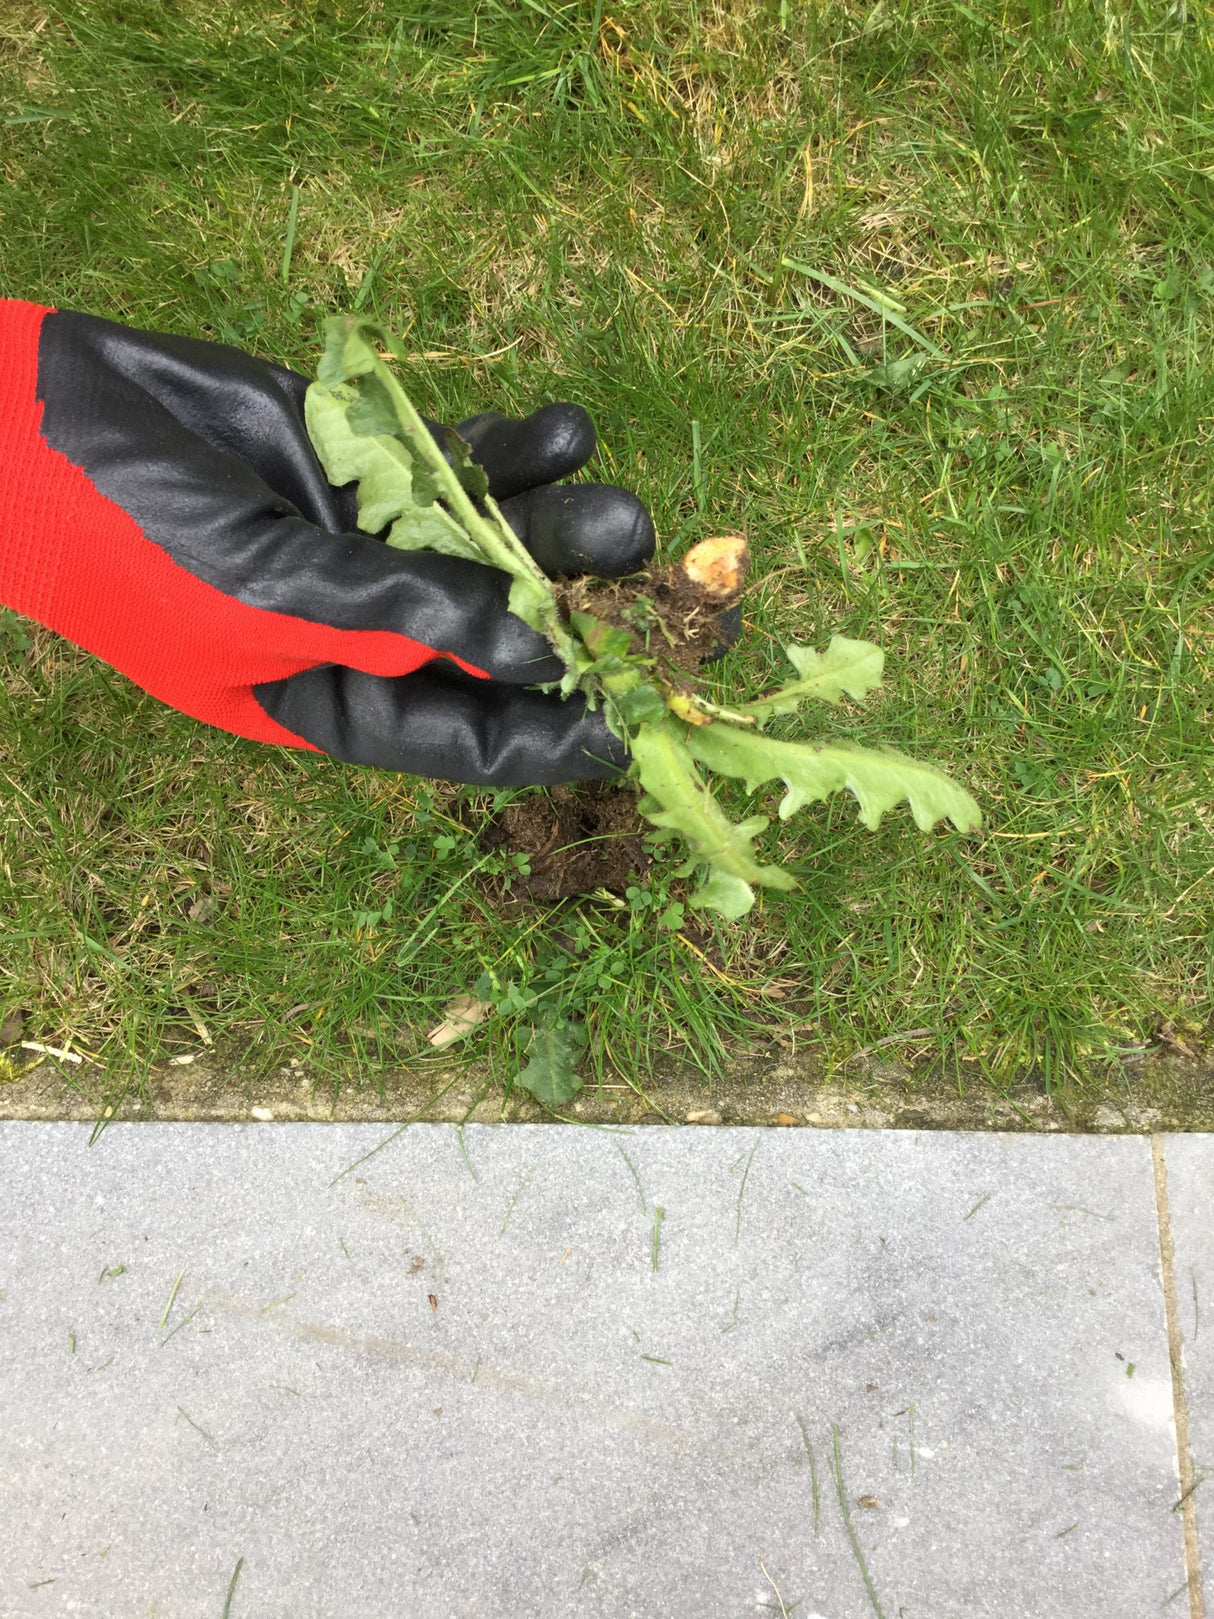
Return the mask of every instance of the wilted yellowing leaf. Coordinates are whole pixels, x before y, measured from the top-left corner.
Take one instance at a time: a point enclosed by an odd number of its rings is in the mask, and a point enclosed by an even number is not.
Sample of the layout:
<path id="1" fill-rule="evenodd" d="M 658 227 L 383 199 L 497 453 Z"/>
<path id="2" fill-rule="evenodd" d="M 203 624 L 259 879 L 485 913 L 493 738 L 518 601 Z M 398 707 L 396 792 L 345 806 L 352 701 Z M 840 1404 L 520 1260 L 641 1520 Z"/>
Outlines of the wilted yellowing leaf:
<path id="1" fill-rule="evenodd" d="M 463 994 L 453 998 L 444 1009 L 444 1018 L 426 1036 L 428 1043 L 437 1048 L 443 1048 L 465 1037 L 485 1016 L 490 1004 L 470 994 Z"/>

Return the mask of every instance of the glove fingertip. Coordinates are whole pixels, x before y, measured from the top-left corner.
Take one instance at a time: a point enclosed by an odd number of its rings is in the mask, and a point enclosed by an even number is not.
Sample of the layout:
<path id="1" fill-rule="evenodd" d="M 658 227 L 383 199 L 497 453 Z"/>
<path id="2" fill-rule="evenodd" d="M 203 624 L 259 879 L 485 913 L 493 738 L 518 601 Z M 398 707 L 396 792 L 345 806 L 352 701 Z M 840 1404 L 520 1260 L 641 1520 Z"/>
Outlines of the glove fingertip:
<path id="1" fill-rule="evenodd" d="M 586 408 L 576 403 L 561 401 L 542 406 L 527 419 L 531 430 L 552 462 L 566 467 L 571 471 L 582 467 L 592 459 L 597 450 L 597 435 L 593 420 Z"/>
<path id="2" fill-rule="evenodd" d="M 473 458 L 488 475 L 491 493 L 499 501 L 544 484 L 552 483 L 580 469 L 594 456 L 597 440 L 593 421 L 585 407 L 569 402 L 555 402 L 542 406 L 522 420 L 509 418 L 496 411 L 484 412 L 462 421 L 456 429 L 472 446 Z"/>
<path id="3" fill-rule="evenodd" d="M 652 516 L 642 501 L 633 493 L 613 485 L 581 484 L 569 486 L 544 485 L 503 503 L 502 510 L 540 567 L 551 577 L 563 576 L 626 577 L 643 569 L 653 556 L 656 538 Z"/>

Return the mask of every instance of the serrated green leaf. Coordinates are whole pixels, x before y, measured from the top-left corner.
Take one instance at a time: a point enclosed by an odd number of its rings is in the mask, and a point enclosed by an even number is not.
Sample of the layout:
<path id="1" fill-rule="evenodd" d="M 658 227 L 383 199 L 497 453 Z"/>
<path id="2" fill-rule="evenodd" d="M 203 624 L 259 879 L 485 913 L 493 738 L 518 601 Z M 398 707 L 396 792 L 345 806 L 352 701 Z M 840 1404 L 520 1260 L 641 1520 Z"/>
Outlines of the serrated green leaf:
<path id="1" fill-rule="evenodd" d="M 437 499 L 439 492 L 436 480 L 428 468 L 415 461 L 412 468 L 412 500 L 420 507 L 431 505 Z"/>
<path id="2" fill-rule="evenodd" d="M 358 395 L 351 401 L 347 413 L 347 420 L 352 432 L 361 435 L 387 434 L 404 442 L 395 409 L 387 389 L 380 378 L 372 373 L 358 378 L 352 386 Z"/>
<path id="3" fill-rule="evenodd" d="M 778 776 L 788 788 L 778 810 L 784 820 L 805 804 L 846 788 L 857 798 L 863 825 L 875 831 L 884 813 L 906 799 L 919 829 L 927 830 L 946 817 L 961 831 L 970 831 L 981 824 L 980 810 L 971 795 L 936 769 L 889 750 L 867 749 L 846 744 L 816 745 L 775 740 L 758 732 L 720 722 L 692 729 L 686 743 L 692 756 L 712 769 L 744 780 L 750 790 Z"/>
<path id="4" fill-rule="evenodd" d="M 384 542 L 391 548 L 403 551 L 429 550 L 480 563 L 484 560 L 477 548 L 456 526 L 448 527 L 444 521 L 446 513 L 436 504 L 425 506 L 412 506 L 393 523 Z"/>
<path id="5" fill-rule="evenodd" d="M 570 615 L 570 623 L 595 660 L 611 657 L 624 657 L 632 647 L 632 634 L 626 630 L 617 629 L 605 624 L 588 614 L 574 610 Z"/>
<path id="6" fill-rule="evenodd" d="M 412 495 L 414 463 L 405 447 L 394 437 L 356 433 L 349 425 L 348 413 L 357 396 L 354 389 L 344 384 L 332 389 L 314 382 L 305 395 L 305 424 L 329 482 L 339 486 L 358 480 L 358 525 L 365 533 L 376 534 L 391 523 L 387 544 L 401 550 L 429 549 L 482 562 L 483 555 L 456 521 L 439 505 L 417 506 Z"/>
<path id="7" fill-rule="evenodd" d="M 17 614 L 9 609 L 0 606 L 0 651 L 2 651 L 6 643 L 13 651 L 20 652 L 28 649 L 33 644 L 25 631 L 21 620 Z"/>
<path id="8" fill-rule="evenodd" d="M 508 599 L 508 609 L 532 628 L 543 634 L 547 633 L 550 620 L 552 597 L 543 580 L 534 579 L 528 575 L 514 575 Z"/>
<path id="9" fill-rule="evenodd" d="M 588 1042 L 585 1027 L 560 1018 L 552 1023 L 535 1030 L 528 1048 L 529 1061 L 515 1082 L 527 1090 L 547 1107 L 563 1106 L 582 1088 L 583 1080 L 574 1070 Z"/>
<path id="10" fill-rule="evenodd" d="M 640 811 L 664 832 L 679 834 L 693 850 L 692 866 L 702 861 L 710 867 L 709 880 L 691 902 L 717 910 L 729 917 L 740 915 L 753 901 L 750 885 L 758 884 L 783 889 L 795 888 L 795 879 L 778 867 L 760 865 L 752 841 L 768 825 L 767 817 L 757 816 L 733 824 L 700 779 L 692 756 L 674 721 L 666 720 L 659 724 L 644 725 L 630 743 L 631 753 L 644 794 L 639 804 Z M 735 884 L 713 883 L 717 874 L 734 878 Z M 738 881 L 747 889 L 748 899 L 737 885 Z"/>
<path id="11" fill-rule="evenodd" d="M 577 646 L 561 616 L 552 585 L 489 494 L 486 474 L 471 458 L 471 446 L 452 429 L 444 430 L 449 454 L 444 453 L 403 388 L 375 350 L 382 344 L 399 360 L 405 358 L 402 344 L 371 320 L 347 315 L 325 321 L 326 349 L 311 399 L 310 436 L 331 481 L 345 483 L 359 479 L 360 526 L 378 533 L 390 505 L 399 512 L 387 541 L 399 549 L 432 549 L 503 569 L 513 578 L 510 609 L 548 640 L 566 668 L 561 693 L 568 696 L 578 685 Z M 393 407 L 400 439 L 383 434 L 356 435 L 346 418 L 349 406 L 364 393 L 361 380 L 372 373 Z M 419 483 L 420 506 L 401 483 L 399 467 L 425 467 L 444 504 L 426 500 L 430 483 Z M 384 416 L 369 404 L 361 421 L 381 426 Z M 369 511 L 363 512 L 364 482 L 370 474 Z M 403 458 L 383 449 L 394 445 L 405 454 Z M 358 448 L 359 440 L 376 448 L 369 453 Z M 368 389 L 365 396 L 374 402 L 378 390 Z"/>
<path id="12" fill-rule="evenodd" d="M 454 428 L 447 426 L 444 432 L 453 470 L 462 487 L 473 501 L 483 501 L 489 493 L 489 481 L 484 469 L 472 459 L 472 446 L 456 432 Z"/>
<path id="13" fill-rule="evenodd" d="M 746 913 L 754 903 L 754 892 L 749 884 L 737 876 L 715 869 L 698 890 L 692 894 L 688 902 L 693 908 L 713 910 L 727 920 L 735 920 Z"/>
<path id="14" fill-rule="evenodd" d="M 814 649 L 793 644 L 784 650 L 801 678 L 767 697 L 735 707 L 737 712 L 765 720 L 775 715 L 795 712 L 801 703 L 812 698 L 838 704 L 844 692 L 860 700 L 881 682 L 884 657 L 882 650 L 873 644 L 836 635 L 832 637 L 824 654 Z"/>
<path id="15" fill-rule="evenodd" d="M 373 371 L 377 358 L 372 343 L 383 335 L 372 321 L 361 321 L 357 316 L 333 316 L 326 319 L 323 326 L 325 342 L 324 352 L 318 366 L 320 380 L 330 386 Z"/>
<path id="16" fill-rule="evenodd" d="M 629 690 L 613 697 L 614 709 L 627 724 L 637 726 L 661 722 L 667 711 L 667 704 L 661 693 L 646 681 L 642 680 Z"/>

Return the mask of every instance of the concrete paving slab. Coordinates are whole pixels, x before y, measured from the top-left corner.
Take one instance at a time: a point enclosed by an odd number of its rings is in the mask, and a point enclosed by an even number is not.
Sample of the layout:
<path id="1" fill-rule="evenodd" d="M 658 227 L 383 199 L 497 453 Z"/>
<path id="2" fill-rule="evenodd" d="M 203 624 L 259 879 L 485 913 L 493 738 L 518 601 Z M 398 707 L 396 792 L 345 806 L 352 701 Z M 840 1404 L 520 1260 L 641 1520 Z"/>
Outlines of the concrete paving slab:
<path id="1" fill-rule="evenodd" d="M 787 1613 L 802 1619 L 1143 1619 L 1185 1581 L 1149 1142 L 1135 1138 L 651 1128 L 415 1126 L 335 1181 L 386 1137 L 382 1125 L 113 1125 L 91 1149 L 84 1125 L 0 1125 L 0 1386 L 5 1392 L 0 1444 L 0 1614 L 192 1619 L 463 1618 L 716 1619 Z"/>
<path id="2" fill-rule="evenodd" d="M 1164 1137 L 1178 1325 L 1181 1337 L 1190 1446 L 1194 1466 L 1195 1502 L 1202 1580 L 1207 1606 L 1214 1597 L 1214 1346 L 1214 1134 L 1184 1134 Z"/>

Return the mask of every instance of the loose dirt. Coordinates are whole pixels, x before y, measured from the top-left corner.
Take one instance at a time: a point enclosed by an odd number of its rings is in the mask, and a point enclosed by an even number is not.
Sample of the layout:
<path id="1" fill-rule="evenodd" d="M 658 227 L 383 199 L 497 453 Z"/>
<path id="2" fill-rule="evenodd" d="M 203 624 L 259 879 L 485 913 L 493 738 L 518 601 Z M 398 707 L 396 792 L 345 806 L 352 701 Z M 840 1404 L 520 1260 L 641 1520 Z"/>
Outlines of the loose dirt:
<path id="1" fill-rule="evenodd" d="M 659 673 L 679 690 L 695 684 L 702 665 L 728 648 L 736 638 L 740 625 L 736 591 L 711 595 L 680 566 L 657 569 L 624 580 L 580 579 L 561 581 L 557 598 L 565 616 L 572 611 L 584 613 L 613 629 L 622 630 L 631 636 L 630 652 L 657 659 Z"/>
<path id="2" fill-rule="evenodd" d="M 480 835 L 480 846 L 487 850 L 498 849 L 527 856 L 530 872 L 513 878 L 501 897 L 503 904 L 525 902 L 547 904 L 602 889 L 618 896 L 645 874 L 652 861 L 641 840 L 649 825 L 638 812 L 636 793 L 608 782 L 593 782 L 574 786 L 557 786 L 499 812 Z"/>

